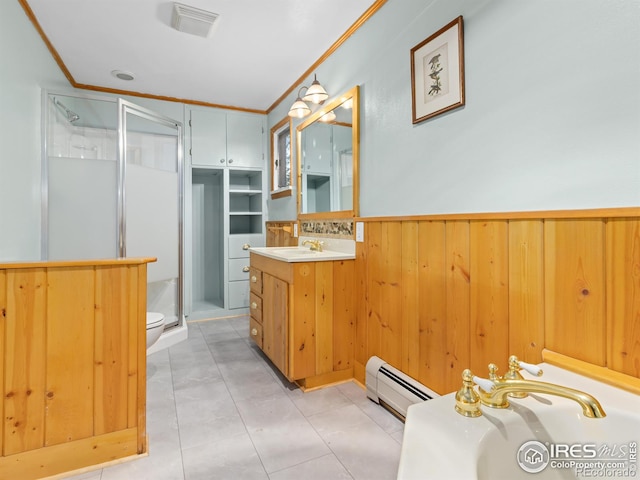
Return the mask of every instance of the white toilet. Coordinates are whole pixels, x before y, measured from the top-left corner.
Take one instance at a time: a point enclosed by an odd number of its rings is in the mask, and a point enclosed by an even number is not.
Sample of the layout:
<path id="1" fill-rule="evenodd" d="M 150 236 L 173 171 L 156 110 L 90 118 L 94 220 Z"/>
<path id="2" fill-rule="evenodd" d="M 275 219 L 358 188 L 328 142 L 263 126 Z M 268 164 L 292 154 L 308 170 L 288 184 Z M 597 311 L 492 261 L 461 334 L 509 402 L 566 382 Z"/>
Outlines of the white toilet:
<path id="1" fill-rule="evenodd" d="M 147 312 L 146 317 L 147 346 L 147 350 L 151 346 L 158 340 L 162 333 L 164 328 L 165 318 L 162 313 L 154 312 Z"/>

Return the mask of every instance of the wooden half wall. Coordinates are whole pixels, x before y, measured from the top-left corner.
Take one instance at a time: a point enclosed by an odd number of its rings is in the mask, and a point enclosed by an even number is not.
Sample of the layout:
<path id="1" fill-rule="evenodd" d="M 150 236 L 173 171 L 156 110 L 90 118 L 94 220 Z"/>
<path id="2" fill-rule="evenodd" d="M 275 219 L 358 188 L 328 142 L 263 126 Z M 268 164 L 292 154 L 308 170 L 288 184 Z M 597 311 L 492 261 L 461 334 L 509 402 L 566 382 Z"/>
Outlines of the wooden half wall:
<path id="1" fill-rule="evenodd" d="M 355 377 L 364 383 L 364 367 L 369 357 L 375 355 L 441 394 L 457 390 L 461 383 L 461 372 L 470 367 L 476 375 L 487 377 L 489 363 L 497 363 L 500 374 L 506 372 L 508 355 L 514 354 L 524 361 L 535 363 L 543 362 L 543 353 L 567 358 L 607 373 L 620 374 L 638 386 L 640 375 L 640 207 L 581 211 L 565 211 L 371 218 L 357 218 L 356 222 L 364 222 L 365 240 L 356 244 L 356 284 L 357 306 L 355 357 Z"/>
<path id="2" fill-rule="evenodd" d="M 156 259 L 115 259 L 88 261 L 17 263 L 0 264 L 0 439 L 0 478 L 25 480 L 45 477 L 147 453 L 146 418 L 146 264 Z"/>

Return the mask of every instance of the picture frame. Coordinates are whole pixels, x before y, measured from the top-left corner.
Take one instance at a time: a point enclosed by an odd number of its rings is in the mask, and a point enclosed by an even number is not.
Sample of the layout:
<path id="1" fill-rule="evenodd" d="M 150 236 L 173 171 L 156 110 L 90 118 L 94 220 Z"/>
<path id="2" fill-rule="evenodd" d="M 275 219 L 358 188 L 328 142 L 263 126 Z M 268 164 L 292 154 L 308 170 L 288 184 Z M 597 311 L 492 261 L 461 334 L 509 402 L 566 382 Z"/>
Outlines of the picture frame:
<path id="1" fill-rule="evenodd" d="M 465 105 L 464 54 L 463 16 L 459 16 L 411 49 L 411 82 L 412 104 L 412 123 L 416 124 L 451 110 Z"/>

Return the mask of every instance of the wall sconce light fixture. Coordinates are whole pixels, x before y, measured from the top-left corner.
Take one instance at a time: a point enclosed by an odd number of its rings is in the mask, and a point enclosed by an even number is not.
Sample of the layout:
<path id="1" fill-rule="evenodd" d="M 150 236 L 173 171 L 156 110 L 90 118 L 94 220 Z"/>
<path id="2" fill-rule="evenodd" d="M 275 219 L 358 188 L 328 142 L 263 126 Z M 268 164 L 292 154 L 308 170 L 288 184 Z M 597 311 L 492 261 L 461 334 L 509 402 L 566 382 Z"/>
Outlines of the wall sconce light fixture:
<path id="1" fill-rule="evenodd" d="M 304 102 L 309 102 L 315 104 L 322 104 L 329 96 L 325 89 L 319 83 L 315 74 L 314 75 L 314 80 L 309 87 L 304 86 L 299 89 L 296 100 L 291 107 L 288 113 L 289 117 L 303 118 L 311 113 L 310 107 Z M 306 90 L 303 97 L 301 97 L 303 90 Z"/>

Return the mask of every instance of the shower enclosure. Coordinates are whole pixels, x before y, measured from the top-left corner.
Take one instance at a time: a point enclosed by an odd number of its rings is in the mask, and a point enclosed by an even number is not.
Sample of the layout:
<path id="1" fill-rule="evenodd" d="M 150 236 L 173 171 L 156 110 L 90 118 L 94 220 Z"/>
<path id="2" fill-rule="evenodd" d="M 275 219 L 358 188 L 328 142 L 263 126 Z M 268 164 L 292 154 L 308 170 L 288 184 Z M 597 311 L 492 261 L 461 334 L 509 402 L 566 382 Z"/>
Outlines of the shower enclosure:
<path id="1" fill-rule="evenodd" d="M 42 175 L 42 258 L 50 260 L 131 257 L 157 257 L 157 262 L 148 265 L 147 310 L 164 313 L 167 327 L 181 325 L 184 319 L 183 304 L 183 170 L 182 123 L 122 99 L 48 93 L 43 94 L 45 136 Z"/>

